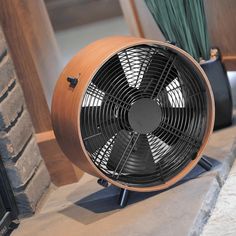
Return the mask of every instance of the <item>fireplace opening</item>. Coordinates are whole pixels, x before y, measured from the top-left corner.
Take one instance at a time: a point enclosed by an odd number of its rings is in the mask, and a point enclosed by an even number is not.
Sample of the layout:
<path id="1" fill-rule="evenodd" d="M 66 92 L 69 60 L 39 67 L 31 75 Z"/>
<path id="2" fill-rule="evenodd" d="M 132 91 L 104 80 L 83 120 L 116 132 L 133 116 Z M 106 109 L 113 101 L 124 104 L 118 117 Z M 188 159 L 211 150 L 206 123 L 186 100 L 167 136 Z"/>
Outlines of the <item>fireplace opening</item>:
<path id="1" fill-rule="evenodd" d="M 15 223 L 18 217 L 18 211 L 13 193 L 3 164 L 1 158 L 0 160 L 0 235 L 6 235 L 15 225 Z"/>

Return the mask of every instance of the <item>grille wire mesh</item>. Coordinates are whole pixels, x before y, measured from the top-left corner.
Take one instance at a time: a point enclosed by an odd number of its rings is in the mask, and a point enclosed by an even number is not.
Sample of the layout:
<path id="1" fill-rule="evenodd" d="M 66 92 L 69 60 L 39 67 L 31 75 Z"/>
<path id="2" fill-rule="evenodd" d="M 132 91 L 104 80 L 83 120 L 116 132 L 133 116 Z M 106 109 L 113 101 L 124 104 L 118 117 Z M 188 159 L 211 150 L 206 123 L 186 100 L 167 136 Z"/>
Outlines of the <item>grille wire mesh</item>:
<path id="1" fill-rule="evenodd" d="M 83 99 L 80 118 L 81 124 L 81 131 L 84 145 L 91 159 L 98 169 L 110 178 L 130 186 L 152 186 L 162 184 L 177 175 L 189 162 L 195 158 L 200 147 L 206 129 L 207 107 L 207 99 L 203 83 L 191 65 L 178 55 L 168 49 L 155 45 L 138 45 L 126 49 L 111 57 L 98 71 L 90 83 Z M 128 119 L 128 113 L 132 104 L 143 98 L 153 99 L 161 109 L 161 121 L 154 131 L 146 134 L 141 134 L 133 130 Z"/>

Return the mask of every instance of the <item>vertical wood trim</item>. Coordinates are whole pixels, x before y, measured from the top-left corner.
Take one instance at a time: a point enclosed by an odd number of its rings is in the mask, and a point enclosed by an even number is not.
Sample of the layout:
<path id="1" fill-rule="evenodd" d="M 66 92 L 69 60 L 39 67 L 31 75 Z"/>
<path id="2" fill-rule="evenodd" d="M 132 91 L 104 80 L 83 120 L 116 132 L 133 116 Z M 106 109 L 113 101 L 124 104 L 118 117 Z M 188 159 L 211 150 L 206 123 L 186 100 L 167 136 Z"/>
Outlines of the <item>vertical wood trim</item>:
<path id="1" fill-rule="evenodd" d="M 133 11 L 135 22 L 136 20 L 137 27 L 140 37 L 144 37 L 144 34 L 140 20 L 140 18 L 135 4 L 134 0 L 130 0 L 131 7 Z"/>
<path id="2" fill-rule="evenodd" d="M 131 31 L 132 35 L 139 37 L 144 37 L 144 35 L 142 27 L 136 7 L 134 0 L 120 0 L 120 3 L 122 10 L 124 14 L 124 16 Z"/>
<path id="3" fill-rule="evenodd" d="M 129 27 L 132 35 L 161 41 L 165 41 L 165 39 L 163 35 L 155 21 L 145 2 L 144 1 L 136 0 L 120 0 L 120 2 L 124 16 Z"/>

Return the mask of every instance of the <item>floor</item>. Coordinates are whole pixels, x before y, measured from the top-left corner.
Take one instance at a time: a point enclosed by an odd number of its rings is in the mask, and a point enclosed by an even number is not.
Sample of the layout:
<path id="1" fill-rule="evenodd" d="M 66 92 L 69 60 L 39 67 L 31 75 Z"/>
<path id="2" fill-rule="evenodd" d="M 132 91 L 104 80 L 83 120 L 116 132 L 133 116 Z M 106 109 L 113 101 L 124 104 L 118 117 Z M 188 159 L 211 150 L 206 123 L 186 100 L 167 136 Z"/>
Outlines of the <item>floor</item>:
<path id="1" fill-rule="evenodd" d="M 13 236 L 50 236 L 54 235 L 61 236 L 75 236 L 82 235 L 91 236 L 95 235 L 110 236 L 138 236 L 142 235 L 175 236 L 199 235 L 203 228 L 215 204 L 221 188 L 227 177 L 236 155 L 236 145 L 235 141 L 236 131 L 236 124 L 232 127 L 215 132 L 212 136 L 208 144 L 204 154 L 207 159 L 212 162 L 213 166 L 212 170 L 208 173 L 198 165 L 180 182 L 166 191 L 147 193 L 131 193 L 127 207 L 123 209 L 119 208 L 117 203 L 119 192 L 118 188 L 111 186 L 104 188 L 97 184 L 97 179 L 85 174 L 80 182 L 62 187 L 53 189 L 44 203 L 40 210 L 35 216 L 28 219 L 22 220 L 17 230 L 13 232 Z"/>
<path id="2" fill-rule="evenodd" d="M 211 213 L 210 217 L 207 223 L 204 228 L 201 236 L 235 236 L 236 234 L 236 177 L 236 161 L 234 163 L 225 184 L 221 190 L 214 209 Z M 234 104 L 234 107 L 236 107 L 236 72 L 228 72 L 228 76 L 229 78 L 232 91 L 232 96 Z"/>
<path id="3" fill-rule="evenodd" d="M 215 208 L 211 214 L 211 216 L 207 224 L 204 228 L 202 235 L 203 236 L 216 236 L 214 235 L 221 236 L 235 236 L 236 234 L 236 179 L 236 162 L 235 162 L 225 183 L 219 195 Z"/>

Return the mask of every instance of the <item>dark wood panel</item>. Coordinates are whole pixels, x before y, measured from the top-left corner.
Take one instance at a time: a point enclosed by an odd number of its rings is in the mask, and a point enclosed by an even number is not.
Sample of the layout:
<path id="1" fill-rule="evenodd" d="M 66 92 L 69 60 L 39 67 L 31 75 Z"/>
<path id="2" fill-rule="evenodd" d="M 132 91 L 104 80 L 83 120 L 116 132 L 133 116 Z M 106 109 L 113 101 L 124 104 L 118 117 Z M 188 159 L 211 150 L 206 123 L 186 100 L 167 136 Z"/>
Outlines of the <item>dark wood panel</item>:
<path id="1" fill-rule="evenodd" d="M 236 0 L 205 0 L 204 2 L 209 32 L 212 45 L 220 48 L 225 64 L 228 70 L 236 70 L 236 12 Z"/>
<path id="2" fill-rule="evenodd" d="M 53 26 L 55 30 L 60 30 L 68 28 L 75 26 L 82 25 L 106 19 L 113 17 L 123 15 L 118 0 L 45 0 L 49 15 Z"/>
<path id="3" fill-rule="evenodd" d="M 235 71 L 236 69 L 236 56 L 224 56 L 223 54 L 223 61 L 225 65 L 227 70 L 230 71 Z"/>

